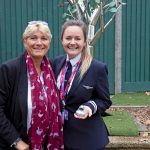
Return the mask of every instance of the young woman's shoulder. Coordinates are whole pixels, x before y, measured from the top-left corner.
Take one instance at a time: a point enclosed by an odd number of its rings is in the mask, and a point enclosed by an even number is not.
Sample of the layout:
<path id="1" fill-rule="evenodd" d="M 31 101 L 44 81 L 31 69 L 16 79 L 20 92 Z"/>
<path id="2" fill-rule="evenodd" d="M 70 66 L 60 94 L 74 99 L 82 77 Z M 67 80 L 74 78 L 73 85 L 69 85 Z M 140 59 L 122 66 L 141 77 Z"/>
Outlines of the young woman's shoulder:
<path id="1" fill-rule="evenodd" d="M 53 64 L 56 64 L 60 62 L 61 60 L 66 58 L 66 55 L 61 55 L 57 56 L 54 60 L 53 58 Z"/>
<path id="2" fill-rule="evenodd" d="M 96 59 L 93 59 L 92 61 L 92 65 L 99 67 L 106 67 L 107 66 L 106 63 L 103 62 Z"/>
<path id="3" fill-rule="evenodd" d="M 61 55 L 57 56 L 54 60 L 55 61 L 63 59 L 63 58 L 67 56 L 65 55 Z"/>

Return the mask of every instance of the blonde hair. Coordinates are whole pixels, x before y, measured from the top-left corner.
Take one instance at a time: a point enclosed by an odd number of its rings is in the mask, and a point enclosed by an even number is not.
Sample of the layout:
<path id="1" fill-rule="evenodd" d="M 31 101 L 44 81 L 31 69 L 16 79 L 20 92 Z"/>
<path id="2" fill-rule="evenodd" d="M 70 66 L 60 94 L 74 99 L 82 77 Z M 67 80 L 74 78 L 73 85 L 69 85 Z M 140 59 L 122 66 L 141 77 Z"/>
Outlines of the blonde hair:
<path id="1" fill-rule="evenodd" d="M 83 51 L 82 52 L 82 63 L 79 70 L 80 72 L 80 77 L 79 75 L 80 79 L 82 79 L 83 75 L 86 73 L 90 66 L 92 61 L 93 57 L 91 53 L 90 48 L 88 45 L 87 43 L 87 45 Z"/>
<path id="2" fill-rule="evenodd" d="M 61 41 L 63 39 L 63 35 L 66 28 L 70 26 L 77 26 L 81 28 L 83 32 L 85 41 L 87 43 L 85 48 L 82 51 L 81 56 L 82 54 L 81 59 L 81 65 L 79 71 L 80 72 L 79 79 L 81 80 L 82 78 L 89 68 L 91 64 L 93 57 L 91 53 L 90 48 L 88 45 L 87 38 L 87 28 L 85 24 L 82 20 L 69 20 L 65 22 L 62 27 L 61 37 Z"/>
<path id="3" fill-rule="evenodd" d="M 29 37 L 35 32 L 37 31 L 37 29 L 41 32 L 47 37 L 50 39 L 52 38 L 52 35 L 50 30 L 48 26 L 48 23 L 47 23 L 43 21 L 32 21 L 28 23 L 28 25 L 25 30 L 23 34 L 23 40 L 28 38 Z"/>

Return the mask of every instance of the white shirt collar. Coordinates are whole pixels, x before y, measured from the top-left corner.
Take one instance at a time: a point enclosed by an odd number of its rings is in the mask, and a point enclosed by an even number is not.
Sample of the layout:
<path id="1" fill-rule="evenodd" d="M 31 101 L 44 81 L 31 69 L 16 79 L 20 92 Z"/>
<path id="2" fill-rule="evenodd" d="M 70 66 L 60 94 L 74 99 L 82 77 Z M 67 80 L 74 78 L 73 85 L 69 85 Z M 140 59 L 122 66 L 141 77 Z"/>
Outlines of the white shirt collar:
<path id="1" fill-rule="evenodd" d="M 69 60 L 68 54 L 66 60 L 66 61 L 70 61 L 71 65 L 74 67 L 76 64 L 81 58 L 81 54 L 80 52 L 77 56 L 72 59 Z"/>

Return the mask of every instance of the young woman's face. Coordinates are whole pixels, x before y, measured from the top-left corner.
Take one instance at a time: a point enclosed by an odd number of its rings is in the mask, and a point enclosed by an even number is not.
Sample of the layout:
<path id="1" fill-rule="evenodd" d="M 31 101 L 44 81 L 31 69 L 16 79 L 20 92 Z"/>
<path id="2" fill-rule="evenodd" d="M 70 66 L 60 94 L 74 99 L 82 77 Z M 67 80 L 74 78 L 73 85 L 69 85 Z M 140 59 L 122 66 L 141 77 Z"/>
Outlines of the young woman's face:
<path id="1" fill-rule="evenodd" d="M 64 48 L 64 50 L 68 55 L 70 60 L 71 59 L 75 57 L 80 53 L 81 53 L 84 48 L 85 48 L 86 44 L 86 43 L 83 32 L 81 27 L 77 26 L 70 26 L 66 28 L 63 34 L 62 40 L 62 44 Z"/>
<path id="2" fill-rule="evenodd" d="M 36 32 L 26 39 L 24 39 L 24 45 L 25 47 L 32 59 L 42 59 L 47 52 L 49 48 L 50 43 L 50 39 L 41 32 L 37 30 Z"/>

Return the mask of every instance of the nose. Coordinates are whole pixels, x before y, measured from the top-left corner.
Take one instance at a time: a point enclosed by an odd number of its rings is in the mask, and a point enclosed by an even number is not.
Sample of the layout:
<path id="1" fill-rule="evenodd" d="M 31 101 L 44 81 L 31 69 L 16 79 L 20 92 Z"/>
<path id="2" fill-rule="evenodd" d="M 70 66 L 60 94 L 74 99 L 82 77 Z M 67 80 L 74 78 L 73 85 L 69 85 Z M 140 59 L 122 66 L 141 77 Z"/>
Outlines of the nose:
<path id="1" fill-rule="evenodd" d="M 71 39 L 70 44 L 75 44 L 75 39 Z"/>
<path id="2" fill-rule="evenodd" d="M 39 44 L 42 44 L 42 40 L 40 38 L 36 40 L 38 41 L 35 43 Z"/>

